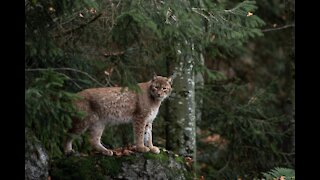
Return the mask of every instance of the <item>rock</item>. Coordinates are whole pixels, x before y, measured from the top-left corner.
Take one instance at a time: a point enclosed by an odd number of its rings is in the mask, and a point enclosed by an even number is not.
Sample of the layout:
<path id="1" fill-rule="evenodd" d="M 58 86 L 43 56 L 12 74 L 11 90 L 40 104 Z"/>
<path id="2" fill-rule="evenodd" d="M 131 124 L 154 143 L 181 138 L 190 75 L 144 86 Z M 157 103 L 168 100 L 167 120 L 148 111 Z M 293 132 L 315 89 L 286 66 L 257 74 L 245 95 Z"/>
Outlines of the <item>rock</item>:
<path id="1" fill-rule="evenodd" d="M 110 157 L 101 155 L 94 155 L 78 157 L 74 156 L 66 157 L 58 159 L 54 159 L 51 164 L 50 175 L 52 179 L 59 179 L 63 180 L 80 179 L 86 180 L 87 179 L 124 179 L 128 180 L 145 179 L 173 179 L 178 180 L 193 179 L 193 175 L 190 168 L 186 166 L 186 163 L 183 157 L 178 157 L 173 154 L 168 153 L 161 150 L 160 154 L 146 153 L 137 153 L 127 156 L 119 156 L 121 157 L 114 156 Z"/>
<path id="2" fill-rule="evenodd" d="M 30 130 L 26 128 L 25 131 L 25 180 L 47 180 L 48 178 L 49 162 L 49 158 L 47 153 L 43 147 L 42 146 L 40 142 L 34 135 L 31 130 Z"/>

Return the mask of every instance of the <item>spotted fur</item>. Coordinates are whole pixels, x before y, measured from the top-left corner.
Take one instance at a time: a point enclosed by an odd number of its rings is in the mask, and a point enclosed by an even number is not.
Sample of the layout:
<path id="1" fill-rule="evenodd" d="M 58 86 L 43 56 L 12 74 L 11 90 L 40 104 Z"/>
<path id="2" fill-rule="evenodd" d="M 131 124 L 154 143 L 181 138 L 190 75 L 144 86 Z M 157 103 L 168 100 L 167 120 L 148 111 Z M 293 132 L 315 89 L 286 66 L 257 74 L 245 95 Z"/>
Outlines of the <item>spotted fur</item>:
<path id="1" fill-rule="evenodd" d="M 135 141 L 138 152 L 146 152 L 150 151 L 154 153 L 160 153 L 159 148 L 152 145 L 152 123 L 157 114 L 162 101 L 171 93 L 172 78 L 170 77 L 155 76 L 150 81 L 138 84 L 142 92 L 138 93 L 129 90 L 126 88 L 117 87 L 97 88 L 92 88 L 84 90 L 78 93 L 82 98 L 74 103 L 78 110 L 86 112 L 84 119 L 73 119 L 72 129 L 70 129 L 69 134 L 74 134 L 79 135 L 86 131 L 89 131 L 89 141 L 92 147 L 103 154 L 110 156 L 112 156 L 113 152 L 104 147 L 101 143 L 101 137 L 106 125 L 114 125 L 126 123 L 133 123 Z M 73 152 L 72 146 L 73 136 L 68 136 L 65 141 L 64 148 L 66 154 Z M 146 143 L 144 143 L 144 138 L 145 130 L 147 130 L 147 136 L 148 135 Z"/>

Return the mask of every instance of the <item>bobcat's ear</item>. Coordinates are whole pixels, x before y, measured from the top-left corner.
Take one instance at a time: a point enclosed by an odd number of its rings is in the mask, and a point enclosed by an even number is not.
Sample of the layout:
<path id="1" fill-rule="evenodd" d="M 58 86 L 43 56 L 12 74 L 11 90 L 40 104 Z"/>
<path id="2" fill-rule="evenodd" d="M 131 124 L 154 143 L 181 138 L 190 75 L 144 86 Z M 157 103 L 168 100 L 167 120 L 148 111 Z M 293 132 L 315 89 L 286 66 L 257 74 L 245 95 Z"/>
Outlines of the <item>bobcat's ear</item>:
<path id="1" fill-rule="evenodd" d="M 157 77 L 157 75 L 154 71 L 152 81 L 154 81 Z"/>
<path id="2" fill-rule="evenodd" d="M 173 80 L 176 76 L 176 73 L 172 73 L 174 74 L 169 77 L 168 76 L 168 81 L 172 86 Z"/>

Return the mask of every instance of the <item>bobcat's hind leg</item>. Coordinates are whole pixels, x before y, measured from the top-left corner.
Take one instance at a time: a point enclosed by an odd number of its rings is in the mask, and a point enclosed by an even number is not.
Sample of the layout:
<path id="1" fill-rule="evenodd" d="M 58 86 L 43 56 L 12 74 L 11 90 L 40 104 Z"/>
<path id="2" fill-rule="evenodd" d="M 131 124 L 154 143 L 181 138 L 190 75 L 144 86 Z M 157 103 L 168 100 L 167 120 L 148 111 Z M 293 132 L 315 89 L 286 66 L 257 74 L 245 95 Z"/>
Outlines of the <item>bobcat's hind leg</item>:
<path id="1" fill-rule="evenodd" d="M 66 155 L 70 155 L 70 154 L 74 153 L 74 151 L 72 147 L 72 142 L 76 136 L 78 136 L 82 134 L 88 127 L 88 125 L 85 120 L 82 120 L 74 119 L 73 127 L 69 130 L 66 138 L 64 142 L 64 152 Z M 74 123 L 77 122 L 79 123 Z"/>
<path id="2" fill-rule="evenodd" d="M 105 127 L 106 126 L 101 123 L 96 123 L 89 127 L 89 141 L 92 147 L 99 152 L 103 154 L 108 156 L 112 156 L 113 155 L 113 151 L 109 150 L 102 145 L 101 142 L 101 137 Z"/>

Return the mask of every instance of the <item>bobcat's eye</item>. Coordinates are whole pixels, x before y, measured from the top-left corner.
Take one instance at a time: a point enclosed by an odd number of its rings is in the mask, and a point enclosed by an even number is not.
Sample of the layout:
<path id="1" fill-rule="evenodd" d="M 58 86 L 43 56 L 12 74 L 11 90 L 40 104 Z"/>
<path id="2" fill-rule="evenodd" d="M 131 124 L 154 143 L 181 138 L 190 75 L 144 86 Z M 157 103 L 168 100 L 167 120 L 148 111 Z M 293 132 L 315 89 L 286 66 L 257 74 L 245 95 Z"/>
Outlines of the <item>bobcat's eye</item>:
<path id="1" fill-rule="evenodd" d="M 165 87 L 163 87 L 162 90 L 167 90 L 167 88 Z"/>

